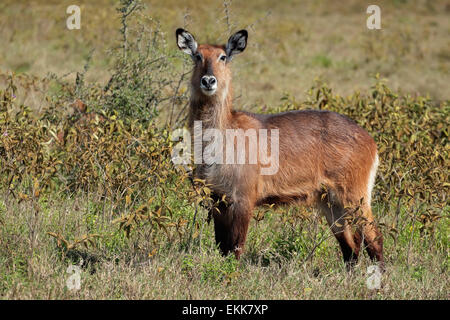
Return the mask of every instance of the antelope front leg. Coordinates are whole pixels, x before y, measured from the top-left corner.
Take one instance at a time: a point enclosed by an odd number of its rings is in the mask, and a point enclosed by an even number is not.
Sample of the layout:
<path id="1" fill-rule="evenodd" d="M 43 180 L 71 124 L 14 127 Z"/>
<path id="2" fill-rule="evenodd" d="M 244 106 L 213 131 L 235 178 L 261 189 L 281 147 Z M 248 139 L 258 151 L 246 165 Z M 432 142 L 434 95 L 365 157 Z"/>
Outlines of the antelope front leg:
<path id="1" fill-rule="evenodd" d="M 239 259 L 244 247 L 245 243 L 252 210 L 249 206 L 244 206 L 234 203 L 229 206 L 224 210 L 219 213 L 217 212 L 213 214 L 215 226 L 215 230 L 216 242 L 219 246 L 224 256 L 231 252 L 234 252 L 236 258 Z"/>
<path id="2" fill-rule="evenodd" d="M 250 208 L 240 207 L 242 208 L 235 208 L 233 214 L 233 218 L 231 226 L 231 231 L 230 235 L 232 240 L 232 246 L 236 259 L 239 259 L 243 251 L 246 240 L 249 225 L 252 211 Z"/>

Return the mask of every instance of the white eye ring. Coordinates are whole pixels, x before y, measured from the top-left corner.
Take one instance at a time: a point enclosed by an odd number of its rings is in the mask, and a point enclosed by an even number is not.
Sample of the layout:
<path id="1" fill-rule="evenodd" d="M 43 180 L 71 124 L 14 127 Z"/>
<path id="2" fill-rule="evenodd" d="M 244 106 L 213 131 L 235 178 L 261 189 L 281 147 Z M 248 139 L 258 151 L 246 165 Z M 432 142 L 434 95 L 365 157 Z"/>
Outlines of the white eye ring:
<path id="1" fill-rule="evenodd" d="M 226 55 L 223 54 L 219 56 L 219 60 L 224 61 L 226 61 Z"/>

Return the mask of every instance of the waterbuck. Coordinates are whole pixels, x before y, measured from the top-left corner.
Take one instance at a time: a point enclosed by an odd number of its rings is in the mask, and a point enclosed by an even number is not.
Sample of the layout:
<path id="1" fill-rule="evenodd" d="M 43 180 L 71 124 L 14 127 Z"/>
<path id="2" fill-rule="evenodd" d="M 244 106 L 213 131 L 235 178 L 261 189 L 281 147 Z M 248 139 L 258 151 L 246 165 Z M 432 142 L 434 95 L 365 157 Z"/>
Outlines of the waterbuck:
<path id="1" fill-rule="evenodd" d="M 371 194 L 375 179 L 378 163 L 377 146 L 370 135 L 350 119 L 337 113 L 323 110 L 311 110 L 293 111 L 276 114 L 257 114 L 233 110 L 232 105 L 232 92 L 230 63 L 236 54 L 243 52 L 247 45 L 248 34 L 246 30 L 238 31 L 230 37 L 226 45 L 198 45 L 193 35 L 182 28 L 175 30 L 178 48 L 191 56 L 194 63 L 191 86 L 189 125 L 194 132 L 194 123 L 201 123 L 202 130 L 215 129 L 223 133 L 226 140 L 236 146 L 235 135 L 229 135 L 229 131 L 246 132 L 258 132 L 257 146 L 262 143 L 260 130 L 278 131 L 277 142 L 270 152 L 278 151 L 277 168 L 272 174 L 260 174 L 265 164 L 259 156 L 256 163 L 202 163 L 197 166 L 196 175 L 210 185 L 215 197 L 219 199 L 225 197 L 226 201 L 210 212 L 214 220 L 216 242 L 224 255 L 233 252 L 238 259 L 242 253 L 253 209 L 264 204 L 299 204 L 317 207 L 324 215 L 340 245 L 345 263 L 348 267 L 356 263 L 363 242 L 370 257 L 384 267 L 382 237 L 375 224 L 371 208 Z M 251 152 L 259 148 L 250 142 L 244 159 L 249 160 Z M 200 153 L 205 151 L 205 144 L 200 147 Z M 242 152 L 241 148 L 235 148 L 234 152 Z M 225 153 L 229 150 L 223 147 Z"/>

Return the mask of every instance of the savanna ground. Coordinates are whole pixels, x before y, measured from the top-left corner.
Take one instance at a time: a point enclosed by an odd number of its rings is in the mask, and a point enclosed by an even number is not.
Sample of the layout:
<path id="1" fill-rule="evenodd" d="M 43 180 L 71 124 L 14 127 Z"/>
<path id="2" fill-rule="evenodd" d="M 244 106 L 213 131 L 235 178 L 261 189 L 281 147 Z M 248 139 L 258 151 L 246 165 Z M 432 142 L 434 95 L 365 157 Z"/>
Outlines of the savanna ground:
<path id="1" fill-rule="evenodd" d="M 375 1 L 381 8 L 382 30 L 366 29 L 367 5 L 359 1 L 183 1 L 150 1 L 121 21 L 130 8 L 116 1 L 5 1 L 0 2 L 0 209 L 0 295 L 5 299 L 424 299 L 449 299 L 448 143 L 450 42 L 450 4 L 445 1 Z M 262 208 L 255 212 L 242 260 L 221 256 L 215 246 L 212 223 L 207 224 L 207 212 L 199 203 L 209 206 L 209 188 L 198 181 L 193 189 L 187 174 L 172 166 L 170 132 L 184 125 L 188 95 L 189 59 L 175 49 L 174 29 L 181 26 L 192 32 L 200 42 L 224 43 L 232 31 L 247 27 L 250 33 L 248 49 L 233 61 L 235 106 L 248 111 L 269 112 L 310 108 L 330 109 L 348 115 L 369 131 L 379 145 L 380 165 L 373 197 L 374 213 L 384 236 L 386 268 L 379 291 L 366 287 L 367 269 L 372 264 L 364 252 L 352 273 L 345 270 L 338 245 L 320 215 L 307 208 Z M 81 30 L 68 30 L 65 26 L 67 5 L 80 4 L 82 17 Z M 73 292 L 66 287 L 68 265 L 81 265 L 81 289 Z"/>

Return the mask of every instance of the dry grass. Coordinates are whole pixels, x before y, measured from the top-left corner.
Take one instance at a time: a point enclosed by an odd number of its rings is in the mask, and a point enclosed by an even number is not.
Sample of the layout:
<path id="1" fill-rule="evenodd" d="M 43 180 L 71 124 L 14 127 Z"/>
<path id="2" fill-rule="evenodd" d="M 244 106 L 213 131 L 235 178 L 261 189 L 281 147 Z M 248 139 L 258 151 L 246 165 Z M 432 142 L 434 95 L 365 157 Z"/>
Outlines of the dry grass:
<path id="1" fill-rule="evenodd" d="M 282 250 L 286 242 L 299 236 L 300 227 L 316 229 L 321 236 L 329 233 L 324 223 L 308 225 L 309 221 L 298 221 L 292 229 L 270 214 L 258 225 L 253 221 L 247 246 L 248 251 L 239 263 L 231 257 L 224 259 L 213 245 L 212 226 L 204 225 L 202 249 L 197 244 L 190 253 L 185 251 L 178 240 L 163 244 L 150 259 L 147 254 L 154 251 L 155 246 L 145 239 L 151 231 L 150 226 L 143 226 L 130 239 L 126 239 L 116 228 L 104 221 L 89 222 L 89 217 L 96 217 L 93 207 L 86 208 L 87 200 L 82 197 L 60 201 L 49 200 L 43 203 L 40 217 L 35 221 L 29 221 L 34 209 L 27 206 L 9 203 L 5 200 L 0 200 L 1 236 L 0 291 L 5 299 L 448 299 L 449 284 L 445 233 L 434 239 L 422 237 L 416 232 L 409 246 L 409 225 L 400 231 L 400 242 L 395 244 L 391 238 L 386 237 L 385 248 L 387 254 L 387 271 L 382 278 L 382 289 L 369 291 L 366 286 L 366 268 L 372 265 L 365 254 L 352 273 L 346 272 L 341 260 L 338 246 L 332 237 L 323 242 L 313 260 L 305 263 L 302 254 Z M 57 248 L 54 240 L 45 233 L 62 227 L 65 234 L 83 234 L 94 228 L 102 233 L 111 235 L 100 241 L 96 249 L 71 251 L 64 256 Z M 81 275 L 81 290 L 74 292 L 67 289 L 66 281 L 70 275 L 65 272 L 69 264 L 78 264 L 81 256 L 85 262 Z M 312 245 L 314 231 L 303 235 L 306 245 Z M 30 242 L 34 242 L 35 250 L 30 252 Z M 383 218 L 386 223 L 391 218 Z"/>

